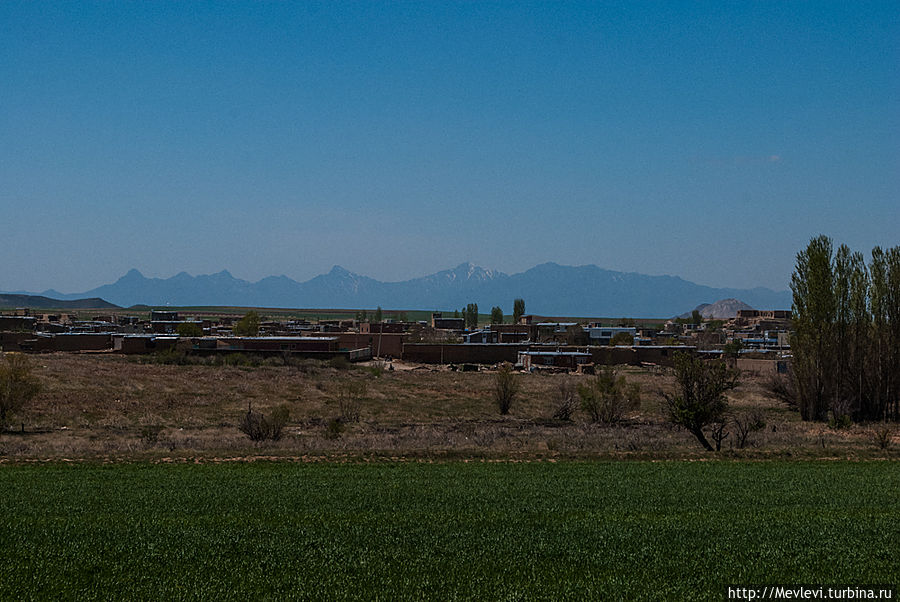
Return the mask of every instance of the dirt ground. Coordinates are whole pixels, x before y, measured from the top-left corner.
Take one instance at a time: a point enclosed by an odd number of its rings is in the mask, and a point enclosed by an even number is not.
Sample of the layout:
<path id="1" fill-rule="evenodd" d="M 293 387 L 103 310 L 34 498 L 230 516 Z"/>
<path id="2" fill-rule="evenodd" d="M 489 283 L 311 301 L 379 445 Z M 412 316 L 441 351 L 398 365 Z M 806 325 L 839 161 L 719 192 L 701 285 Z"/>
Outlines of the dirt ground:
<path id="1" fill-rule="evenodd" d="M 146 358 L 105 353 L 59 353 L 31 356 L 43 388 L 41 394 L 12 419 L 12 426 L 0 437 L 0 461 L 83 458 L 152 459 L 273 455 L 281 457 L 332 456 L 523 458 L 585 457 L 658 459 L 709 456 L 689 433 L 667 423 L 662 392 L 673 389 L 673 375 L 624 366 L 619 371 L 642 388 L 640 407 L 616 425 L 592 424 L 585 412 L 577 409 L 571 421 L 553 419 L 563 383 L 581 384 L 591 376 L 559 374 L 516 374 L 521 389 L 507 416 L 501 416 L 492 397 L 496 371 L 460 372 L 445 367 L 394 363 L 394 371 L 383 364 L 336 365 L 310 360 L 290 365 L 265 365 L 257 367 L 156 364 Z M 766 394 L 762 377 L 745 373 L 740 386 L 729 394 L 734 415 L 760 410 L 766 426 L 750 435 L 744 448 L 739 449 L 734 431 L 723 442 L 721 455 L 745 458 L 784 457 L 900 457 L 900 432 L 894 430 L 887 450 L 878 443 L 879 425 L 856 425 L 842 430 L 800 421 L 798 414 Z M 237 428 L 248 409 L 265 414 L 280 406 L 288 407 L 290 418 L 279 441 L 253 442 Z M 342 399 L 359 409 L 359 422 L 339 422 Z"/>

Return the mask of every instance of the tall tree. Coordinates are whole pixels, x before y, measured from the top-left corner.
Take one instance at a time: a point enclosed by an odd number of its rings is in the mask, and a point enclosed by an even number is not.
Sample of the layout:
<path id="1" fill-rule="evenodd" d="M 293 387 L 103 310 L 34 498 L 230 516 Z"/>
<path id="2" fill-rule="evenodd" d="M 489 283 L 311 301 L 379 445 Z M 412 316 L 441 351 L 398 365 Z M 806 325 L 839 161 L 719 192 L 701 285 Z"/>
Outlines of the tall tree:
<path id="1" fill-rule="evenodd" d="M 886 251 L 876 246 L 873 250 L 869 270 L 871 283 L 870 301 L 872 325 L 871 360 L 871 382 L 870 393 L 877 413 L 884 419 L 898 419 L 897 397 L 897 377 L 896 372 L 898 349 L 898 303 L 900 295 L 897 290 L 900 278 L 900 265 L 896 265 L 900 254 L 897 247 Z"/>
<path id="2" fill-rule="evenodd" d="M 830 406 L 833 384 L 834 357 L 833 330 L 835 311 L 835 299 L 832 263 L 833 248 L 831 238 L 820 236 L 811 240 L 807 248 L 799 253 L 791 284 L 793 295 L 793 322 L 794 334 L 792 339 L 793 369 L 798 391 L 798 405 L 803 420 L 825 420 Z"/>
<path id="3" fill-rule="evenodd" d="M 376 323 L 381 323 L 383 320 L 383 312 L 381 306 L 378 306 L 374 314 L 373 321 Z"/>
<path id="4" fill-rule="evenodd" d="M 900 246 L 890 248 L 886 254 L 886 296 L 887 338 L 888 372 L 886 387 L 887 393 L 887 400 L 885 408 L 886 417 L 896 420 L 900 420 Z"/>
<path id="5" fill-rule="evenodd" d="M 850 286 L 848 315 L 850 332 L 849 337 L 847 395 L 852 401 L 855 413 L 860 417 L 871 419 L 877 415 L 877 409 L 873 407 L 870 396 L 866 390 L 870 381 L 866 374 L 870 352 L 871 320 L 868 303 L 869 295 L 869 277 L 862 253 L 854 252 L 850 259 Z"/>
<path id="6" fill-rule="evenodd" d="M 850 415 L 852 411 L 852 403 L 846 394 L 846 383 L 849 377 L 848 354 L 848 348 L 850 329 L 851 261 L 851 252 L 848 246 L 842 243 L 838 248 L 833 261 L 833 276 L 834 312 L 833 338 L 831 342 L 834 348 L 834 370 L 832 374 L 833 381 L 832 397 L 829 408 L 836 418 Z"/>
<path id="7" fill-rule="evenodd" d="M 520 318 L 525 314 L 525 302 L 523 298 L 518 298 L 514 300 L 513 307 L 513 323 L 518 323 Z"/>
<path id="8" fill-rule="evenodd" d="M 801 416 L 806 420 L 825 420 L 830 412 L 834 418 L 850 417 L 857 420 L 900 420 L 900 246 L 885 250 L 875 246 L 868 269 L 861 254 L 842 244 L 832 258 L 832 241 L 823 235 L 812 240 L 807 249 L 797 255 L 797 266 L 792 278 L 794 301 L 792 349 L 793 361 L 792 370 Z"/>
<path id="9" fill-rule="evenodd" d="M 465 312 L 465 323 L 467 328 L 473 329 L 478 327 L 478 307 L 477 303 L 468 303 Z"/>
<path id="10" fill-rule="evenodd" d="M 501 308 L 497 306 L 492 307 L 491 314 L 491 324 L 502 324 L 504 316 L 503 317 L 503 312 Z"/>

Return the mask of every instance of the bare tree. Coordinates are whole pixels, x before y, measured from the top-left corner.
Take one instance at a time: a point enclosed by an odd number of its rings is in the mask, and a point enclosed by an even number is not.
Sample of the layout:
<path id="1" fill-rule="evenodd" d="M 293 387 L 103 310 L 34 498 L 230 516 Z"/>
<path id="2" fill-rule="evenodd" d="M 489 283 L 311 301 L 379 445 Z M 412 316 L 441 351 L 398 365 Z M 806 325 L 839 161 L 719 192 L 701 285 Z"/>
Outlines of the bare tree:
<path id="1" fill-rule="evenodd" d="M 760 411 L 756 410 L 751 412 L 734 415 L 733 422 L 735 426 L 737 448 L 742 449 L 747 445 L 750 434 L 762 430 L 765 426 L 764 416 Z"/>
<path id="2" fill-rule="evenodd" d="M 736 387 L 739 372 L 720 360 L 715 361 L 705 360 L 687 353 L 676 353 L 675 358 L 675 371 L 677 387 L 677 394 L 664 393 L 667 402 L 669 418 L 672 423 L 684 428 L 694 435 L 707 451 L 715 450 L 704 434 L 704 428 L 724 422 L 728 409 L 728 401 L 723 393 Z"/>

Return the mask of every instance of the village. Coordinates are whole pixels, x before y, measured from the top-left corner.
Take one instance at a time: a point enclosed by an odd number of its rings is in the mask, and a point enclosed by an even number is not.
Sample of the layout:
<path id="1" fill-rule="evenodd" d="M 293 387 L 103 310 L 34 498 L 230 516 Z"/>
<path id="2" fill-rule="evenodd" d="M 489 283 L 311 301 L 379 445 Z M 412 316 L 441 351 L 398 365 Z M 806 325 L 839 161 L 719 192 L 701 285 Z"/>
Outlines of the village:
<path id="1" fill-rule="evenodd" d="M 703 319 L 699 315 L 656 322 L 646 320 L 573 321 L 527 314 L 512 322 L 474 325 L 462 317 L 433 312 L 430 320 L 402 321 L 390 317 L 377 321 L 368 319 L 364 311 L 341 319 L 264 318 L 254 310 L 233 313 L 198 310 L 155 309 L 145 313 L 38 313 L 25 307 L 0 313 L 0 350 L 34 353 L 59 352 L 104 352 L 126 354 L 151 354 L 171 351 L 200 356 L 241 354 L 327 359 L 342 357 L 353 363 L 374 359 L 426 364 L 444 364 L 472 371 L 483 365 L 510 363 L 523 370 L 593 372 L 594 365 L 672 366 L 675 351 L 692 351 L 710 358 L 727 356 L 739 362 L 737 366 L 763 372 L 785 373 L 790 356 L 790 310 L 737 310 L 737 316 L 728 320 Z"/>

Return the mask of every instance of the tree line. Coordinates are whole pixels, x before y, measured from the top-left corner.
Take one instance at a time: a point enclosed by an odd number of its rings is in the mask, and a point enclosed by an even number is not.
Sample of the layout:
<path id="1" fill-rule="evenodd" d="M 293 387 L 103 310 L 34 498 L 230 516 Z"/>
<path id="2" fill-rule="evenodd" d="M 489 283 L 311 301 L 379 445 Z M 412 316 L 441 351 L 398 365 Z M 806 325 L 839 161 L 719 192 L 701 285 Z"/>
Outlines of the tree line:
<path id="1" fill-rule="evenodd" d="M 477 329 L 479 322 L 479 315 L 477 303 L 470 303 L 460 310 L 454 311 L 454 317 L 464 319 L 466 328 Z M 519 319 L 525 312 L 525 301 L 520 298 L 514 300 L 512 317 L 513 323 L 517 323 Z M 502 308 L 498 306 L 491 307 L 490 318 L 490 324 L 502 324 L 504 321 L 504 314 Z"/>
<path id="2" fill-rule="evenodd" d="M 823 235 L 811 240 L 806 249 L 798 253 L 791 284 L 793 296 L 792 371 L 786 396 L 796 404 L 804 420 L 823 421 L 900 420 L 900 247 L 885 249 L 875 246 L 867 265 L 863 254 L 841 244 L 835 252 L 832 239 Z"/>

